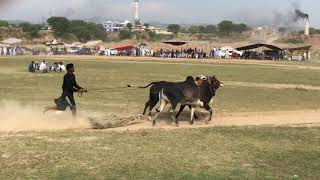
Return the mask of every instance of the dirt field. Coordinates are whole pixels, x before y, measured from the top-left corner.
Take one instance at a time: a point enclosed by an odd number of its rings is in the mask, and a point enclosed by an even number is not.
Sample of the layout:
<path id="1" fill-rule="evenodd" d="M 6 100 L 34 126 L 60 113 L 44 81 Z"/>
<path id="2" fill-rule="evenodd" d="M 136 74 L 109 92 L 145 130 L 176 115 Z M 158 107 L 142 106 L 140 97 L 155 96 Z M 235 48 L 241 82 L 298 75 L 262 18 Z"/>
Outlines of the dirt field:
<path id="1" fill-rule="evenodd" d="M 320 64 L 312 62 L 235 61 L 211 60 L 195 60 L 132 58 L 111 58 L 87 56 L 81 57 L 61 57 L 17 57 L 0 58 L 0 130 L 0 145 L 6 148 L 0 149 L 0 179 L 32 178 L 41 179 L 49 177 L 53 179 L 89 179 L 99 179 L 108 177 L 114 179 L 206 179 L 226 177 L 231 178 L 264 178 L 289 179 L 293 178 L 312 179 L 319 176 L 317 168 L 319 164 L 320 106 L 320 78 L 319 74 Z M 186 109 L 181 118 L 180 128 L 175 127 L 168 114 L 163 112 L 155 128 L 151 126 L 151 121 L 140 114 L 148 97 L 148 90 L 133 88 L 125 88 L 128 84 L 141 86 L 157 80 L 182 81 L 189 75 L 195 76 L 200 74 L 215 75 L 226 85 L 218 93 L 211 105 L 214 109 L 214 118 L 210 124 L 204 123 L 209 114 L 197 109 L 200 117 L 192 127 L 188 122 L 190 111 Z M 76 99 L 79 111 L 78 119 L 73 119 L 70 112 L 42 114 L 43 107 L 52 105 L 52 99 L 60 95 L 63 74 L 56 73 L 42 74 L 26 72 L 26 67 L 31 60 L 40 61 L 45 58 L 51 63 L 56 61 L 71 62 L 75 64 L 78 83 L 90 90 L 88 94 Z M 185 152 L 191 156 L 181 156 L 180 152 Z M 51 159 L 47 163 L 40 164 L 44 159 Z M 95 92 L 89 89 L 107 89 Z M 234 156 L 234 152 L 240 152 L 239 156 Z"/>

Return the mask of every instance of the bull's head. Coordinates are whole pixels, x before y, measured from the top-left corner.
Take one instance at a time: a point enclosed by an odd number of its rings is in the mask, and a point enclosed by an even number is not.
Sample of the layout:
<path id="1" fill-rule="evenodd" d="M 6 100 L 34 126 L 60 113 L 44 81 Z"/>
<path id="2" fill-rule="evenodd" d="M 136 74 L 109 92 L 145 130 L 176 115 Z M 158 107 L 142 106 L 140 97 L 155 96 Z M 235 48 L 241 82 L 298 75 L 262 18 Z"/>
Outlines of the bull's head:
<path id="1" fill-rule="evenodd" d="M 224 86 L 224 84 L 215 77 L 217 76 L 213 76 L 208 78 L 208 83 L 213 86 L 215 90 L 218 90 L 219 88 Z"/>

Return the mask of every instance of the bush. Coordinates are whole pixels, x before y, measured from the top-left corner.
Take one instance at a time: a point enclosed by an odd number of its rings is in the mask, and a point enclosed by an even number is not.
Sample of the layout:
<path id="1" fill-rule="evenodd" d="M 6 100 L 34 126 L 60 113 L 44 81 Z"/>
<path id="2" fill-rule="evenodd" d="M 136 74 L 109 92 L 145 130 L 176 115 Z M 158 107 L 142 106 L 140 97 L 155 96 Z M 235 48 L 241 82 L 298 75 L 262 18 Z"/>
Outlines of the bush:
<path id="1" fill-rule="evenodd" d="M 21 27 L 23 31 L 28 33 L 32 36 L 30 37 L 37 37 L 39 34 L 40 29 L 41 31 L 41 25 L 37 24 L 23 23 L 19 25 L 20 29 Z"/>
<path id="2" fill-rule="evenodd" d="M 167 28 L 169 32 L 171 32 L 176 35 L 180 32 L 181 28 L 180 25 L 176 24 L 170 24 L 170 26 L 169 24 Z"/>
<path id="3" fill-rule="evenodd" d="M 126 29 L 122 30 L 121 29 L 119 36 L 120 40 L 131 39 L 133 38 L 134 34 L 134 33 Z"/>
<path id="4" fill-rule="evenodd" d="M 9 25 L 10 24 L 6 21 L 2 20 L 0 20 L 0 27 L 8 27 Z"/>

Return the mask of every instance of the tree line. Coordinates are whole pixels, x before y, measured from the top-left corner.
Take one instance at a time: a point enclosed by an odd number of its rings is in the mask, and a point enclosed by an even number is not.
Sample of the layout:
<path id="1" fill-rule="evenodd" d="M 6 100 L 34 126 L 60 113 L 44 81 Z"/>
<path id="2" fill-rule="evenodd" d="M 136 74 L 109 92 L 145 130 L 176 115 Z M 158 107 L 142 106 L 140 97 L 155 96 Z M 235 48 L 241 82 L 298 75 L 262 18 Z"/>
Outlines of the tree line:
<path id="1" fill-rule="evenodd" d="M 53 28 L 52 29 L 55 36 L 60 37 L 72 36 L 76 37 L 79 41 L 84 42 L 97 39 L 102 40 L 106 40 L 106 34 L 104 29 L 102 25 L 90 22 L 88 22 L 81 20 L 68 20 L 67 18 L 63 17 L 50 17 L 47 21 L 48 25 Z M 13 24 L 10 24 L 6 21 L 0 20 L 0 27 L 12 27 L 19 28 L 30 35 L 32 37 L 38 37 L 41 29 L 45 28 L 45 26 L 44 25 L 28 23 L 21 23 L 17 25 Z"/>
<path id="2" fill-rule="evenodd" d="M 232 34 L 236 34 L 241 33 L 245 31 L 250 30 L 250 27 L 243 23 L 238 24 L 231 21 L 223 21 L 216 25 L 210 25 L 204 26 L 200 25 L 200 26 L 193 25 L 188 28 L 182 28 L 180 25 L 176 24 L 172 24 L 168 25 L 168 31 L 173 33 L 174 34 L 182 33 L 197 34 L 211 34 L 227 36 Z"/>
<path id="3" fill-rule="evenodd" d="M 67 34 L 71 34 L 77 37 L 79 41 L 85 42 L 87 41 L 99 39 L 100 40 L 106 40 L 106 34 L 104 29 L 102 25 L 90 22 L 86 22 L 82 20 L 68 20 L 67 18 L 63 17 L 50 17 L 47 21 L 47 22 L 52 28 L 56 36 L 61 37 L 65 36 Z"/>

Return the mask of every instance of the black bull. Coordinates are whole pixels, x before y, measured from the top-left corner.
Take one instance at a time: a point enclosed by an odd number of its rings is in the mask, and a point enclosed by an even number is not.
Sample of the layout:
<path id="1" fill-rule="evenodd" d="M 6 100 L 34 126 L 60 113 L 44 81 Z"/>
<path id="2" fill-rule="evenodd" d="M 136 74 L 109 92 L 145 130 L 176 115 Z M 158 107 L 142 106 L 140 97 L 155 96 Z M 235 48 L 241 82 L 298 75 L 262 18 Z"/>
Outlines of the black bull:
<path id="1" fill-rule="evenodd" d="M 209 121 L 211 121 L 212 114 L 212 110 L 209 105 L 212 99 L 215 95 L 216 90 L 218 90 L 220 86 L 224 85 L 214 76 L 205 81 L 202 85 L 196 85 L 193 77 L 188 77 L 186 81 L 177 83 L 163 81 L 149 84 L 148 86 L 141 88 L 146 88 L 152 86 L 150 90 L 150 100 L 146 104 L 144 111 L 144 115 L 149 106 L 149 115 L 151 115 L 151 112 L 160 99 L 160 108 L 157 112 L 152 124 L 155 124 L 157 117 L 163 110 L 166 104 L 171 104 L 171 110 L 172 114 L 171 115 L 177 126 L 178 124 L 177 118 L 187 105 L 191 110 L 191 118 L 190 123 L 193 124 L 193 118 L 198 118 L 194 113 L 195 108 L 198 106 L 204 108 L 209 111 L 210 115 Z M 174 112 L 179 102 L 181 105 L 180 109 L 175 118 Z"/>
<path id="2" fill-rule="evenodd" d="M 161 81 L 157 82 L 153 82 L 148 85 L 144 87 L 139 87 L 142 88 L 147 88 L 151 86 L 149 95 L 149 99 L 146 103 L 145 106 L 143 113 L 143 115 L 145 115 L 148 108 L 149 108 L 148 114 L 150 118 L 151 117 L 151 113 L 153 109 L 158 103 L 160 99 L 160 98 L 159 94 L 164 87 L 171 82 L 164 81 Z M 194 80 L 193 77 L 187 77 L 186 81 L 182 82 L 178 82 L 177 84 L 182 84 L 187 83 L 194 84 Z M 181 113 L 185 107 L 186 106 L 181 107 L 181 108 L 179 112 L 176 117 L 177 119 Z M 198 119 L 197 115 L 195 113 L 193 118 Z M 191 109 L 191 106 L 188 107 Z"/>

